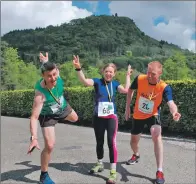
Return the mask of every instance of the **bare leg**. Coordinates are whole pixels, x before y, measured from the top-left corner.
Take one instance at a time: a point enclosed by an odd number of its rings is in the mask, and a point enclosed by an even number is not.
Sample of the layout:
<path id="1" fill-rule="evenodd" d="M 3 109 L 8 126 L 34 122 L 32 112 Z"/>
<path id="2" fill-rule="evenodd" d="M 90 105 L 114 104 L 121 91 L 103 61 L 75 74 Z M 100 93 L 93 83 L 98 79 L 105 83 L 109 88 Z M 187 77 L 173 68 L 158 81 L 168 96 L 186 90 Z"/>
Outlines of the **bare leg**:
<path id="1" fill-rule="evenodd" d="M 139 135 L 131 135 L 131 139 L 130 144 L 132 149 L 134 153 L 134 154 L 138 156 L 139 154 L 139 148 L 138 144 L 140 139 L 141 134 L 137 134 Z"/>
<path id="2" fill-rule="evenodd" d="M 150 130 L 151 132 L 152 138 L 154 145 L 154 151 L 156 159 L 157 167 L 157 169 L 160 168 L 162 169 L 163 165 L 163 145 L 161 133 L 162 129 L 161 131 L 161 126 L 159 125 L 153 125 Z"/>
<path id="3" fill-rule="evenodd" d="M 42 131 L 44 138 L 45 146 L 41 154 L 41 171 L 43 172 L 47 172 L 48 170 L 48 165 L 50 161 L 52 151 L 54 147 L 55 141 L 55 131 L 54 127 L 44 127 L 43 129 L 42 127 Z"/>
<path id="4" fill-rule="evenodd" d="M 64 119 L 71 122 L 76 122 L 78 120 L 78 116 L 74 110 L 72 108 L 72 112 Z"/>

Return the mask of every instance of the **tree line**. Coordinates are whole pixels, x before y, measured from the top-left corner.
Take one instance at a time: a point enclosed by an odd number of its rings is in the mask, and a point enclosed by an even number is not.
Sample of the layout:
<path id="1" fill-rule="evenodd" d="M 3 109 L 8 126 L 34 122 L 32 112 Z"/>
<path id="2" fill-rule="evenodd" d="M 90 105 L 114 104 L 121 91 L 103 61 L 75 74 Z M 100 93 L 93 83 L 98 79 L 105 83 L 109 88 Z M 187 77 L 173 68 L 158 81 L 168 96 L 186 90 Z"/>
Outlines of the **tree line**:
<path id="1" fill-rule="evenodd" d="M 6 42 L 2 42 L 1 47 L 1 56 L 2 60 L 1 69 L 1 90 L 26 89 L 33 89 L 35 84 L 37 80 L 41 78 L 40 64 L 38 54 L 39 56 L 39 52 L 35 57 L 37 62 L 30 60 L 26 62 L 20 57 L 17 49 L 9 46 Z M 113 56 L 102 58 L 92 58 L 93 61 L 82 58 L 81 59 L 82 66 L 85 74 L 87 76 L 90 78 L 97 77 L 101 77 L 101 69 L 103 65 L 109 62 L 112 62 L 116 64 L 118 70 L 115 78 L 121 83 L 125 83 L 125 78 L 128 64 L 130 64 L 134 70 L 133 76 L 130 78 L 132 79 L 140 73 L 145 73 L 148 63 L 153 60 L 157 60 L 158 58 L 146 57 L 134 57 L 129 49 L 124 56 L 115 57 Z M 196 59 L 195 55 L 191 55 L 187 56 L 181 52 L 177 52 L 168 58 L 164 57 L 158 59 L 163 65 L 164 69 L 162 79 L 167 80 L 177 80 L 196 79 Z M 61 63 L 57 63 L 60 70 L 60 76 L 64 79 L 65 83 L 65 87 L 79 86 L 83 85 L 79 81 L 76 73 L 74 69 L 72 64 L 72 60 Z"/>

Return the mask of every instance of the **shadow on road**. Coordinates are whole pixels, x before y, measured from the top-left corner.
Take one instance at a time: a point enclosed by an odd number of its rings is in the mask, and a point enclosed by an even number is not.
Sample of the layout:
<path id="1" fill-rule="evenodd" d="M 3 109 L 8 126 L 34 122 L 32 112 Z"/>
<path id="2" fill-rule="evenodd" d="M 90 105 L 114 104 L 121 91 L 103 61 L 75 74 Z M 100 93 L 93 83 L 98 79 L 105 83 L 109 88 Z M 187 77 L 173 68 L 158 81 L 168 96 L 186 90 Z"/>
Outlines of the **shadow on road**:
<path id="1" fill-rule="evenodd" d="M 148 180 L 153 183 L 155 182 L 155 179 L 150 178 L 146 176 L 137 174 L 133 174 L 128 171 L 127 170 L 127 169 L 122 166 L 125 165 L 125 162 L 119 162 L 118 165 L 117 169 L 119 174 L 121 175 L 121 177 L 120 181 L 126 182 L 130 181 L 128 180 L 128 176 L 139 178 L 145 179 Z"/>
<path id="2" fill-rule="evenodd" d="M 38 180 L 32 180 L 28 178 L 24 177 L 29 174 L 30 174 L 35 171 L 40 170 L 40 166 L 38 166 L 30 164 L 31 161 L 23 161 L 25 162 L 15 163 L 15 165 L 23 165 L 29 167 L 29 168 L 14 170 L 9 171 L 2 173 L 1 174 L 1 182 L 9 180 L 13 180 L 19 182 L 23 181 L 21 182 L 34 183 L 38 183 Z M 39 177 L 40 176 L 36 177 L 39 178 Z"/>
<path id="3" fill-rule="evenodd" d="M 101 173 L 93 175 L 89 175 L 89 171 L 94 165 L 94 163 L 81 163 L 73 164 L 65 162 L 66 163 L 52 163 L 51 162 L 50 167 L 53 167 L 58 170 L 65 171 L 72 171 L 77 172 L 84 175 L 92 176 L 102 178 L 103 180 L 107 180 L 107 177 L 101 175 Z M 123 166 L 126 163 L 122 162 L 119 162 L 117 165 L 117 171 L 121 176 L 121 177 L 120 181 L 125 182 L 129 181 L 128 176 L 130 176 L 138 178 L 142 178 L 148 180 L 153 183 L 154 183 L 155 180 L 146 176 L 135 174 L 133 174 L 127 171 Z M 108 163 L 104 163 L 105 169 L 109 169 L 110 168 L 110 164 Z M 109 175 L 109 172 L 108 173 Z"/>
<path id="4" fill-rule="evenodd" d="M 37 176 L 37 180 L 33 180 L 26 177 L 26 175 L 28 175 L 36 171 L 40 170 L 40 166 L 30 164 L 31 161 L 25 161 L 23 162 L 14 164 L 17 165 L 22 165 L 28 167 L 30 167 L 29 168 L 14 170 L 8 171 L 1 174 L 1 181 L 3 182 L 9 180 L 13 180 L 18 182 L 37 183 L 38 183 L 39 176 Z M 89 172 L 89 170 L 93 167 L 94 163 L 78 163 L 74 164 L 66 162 L 64 163 L 50 163 L 49 167 L 52 167 L 58 170 L 63 171 L 70 171 L 79 173 L 83 175 L 87 175 L 89 176 L 101 178 L 106 181 L 107 179 L 107 177 L 101 175 L 101 173 L 97 174 L 90 175 Z M 129 181 L 128 176 L 139 178 L 142 178 L 148 180 L 153 183 L 154 183 L 154 179 L 150 178 L 146 176 L 135 174 L 133 174 L 127 171 L 123 166 L 126 163 L 122 162 L 119 162 L 117 166 L 117 171 L 121 176 L 120 181 L 124 182 L 128 182 Z M 104 163 L 105 169 L 109 169 L 110 165 L 109 163 Z M 109 170 L 108 173 L 109 175 Z"/>

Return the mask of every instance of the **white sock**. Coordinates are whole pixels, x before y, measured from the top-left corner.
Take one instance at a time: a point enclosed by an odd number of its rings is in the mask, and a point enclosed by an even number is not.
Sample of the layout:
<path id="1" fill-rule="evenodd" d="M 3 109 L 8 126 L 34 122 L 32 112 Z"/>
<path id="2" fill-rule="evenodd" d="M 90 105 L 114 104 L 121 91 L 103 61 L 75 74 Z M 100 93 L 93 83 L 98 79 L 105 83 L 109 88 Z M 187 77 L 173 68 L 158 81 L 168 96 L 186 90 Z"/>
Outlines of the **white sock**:
<path id="1" fill-rule="evenodd" d="M 102 164 L 103 163 L 102 159 L 98 159 L 98 162 Z"/>
<path id="2" fill-rule="evenodd" d="M 111 170 L 116 170 L 116 163 L 111 163 L 110 166 Z"/>
<path id="3" fill-rule="evenodd" d="M 163 172 L 163 169 L 161 168 L 156 169 L 161 172 Z"/>

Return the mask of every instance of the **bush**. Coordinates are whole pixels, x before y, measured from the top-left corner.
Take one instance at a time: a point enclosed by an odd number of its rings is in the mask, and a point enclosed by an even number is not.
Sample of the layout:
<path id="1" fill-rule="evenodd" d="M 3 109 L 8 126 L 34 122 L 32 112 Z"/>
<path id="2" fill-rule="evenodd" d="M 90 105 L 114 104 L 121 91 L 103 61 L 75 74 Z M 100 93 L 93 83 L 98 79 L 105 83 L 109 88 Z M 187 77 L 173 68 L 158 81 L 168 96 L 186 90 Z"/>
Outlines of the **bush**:
<path id="1" fill-rule="evenodd" d="M 195 103 L 196 99 L 196 90 L 195 86 L 196 84 L 196 80 L 192 81 L 167 81 L 168 85 L 169 83 L 173 89 L 173 98 L 178 107 L 180 112 L 182 116 L 180 121 L 178 122 L 173 121 L 172 117 L 169 111 L 169 109 L 166 103 L 163 103 L 161 113 L 161 119 L 164 126 L 168 126 L 169 130 L 175 132 L 184 132 L 182 133 L 188 132 L 192 133 L 196 132 L 196 107 Z M 31 113 L 34 94 L 34 90 L 17 90 L 15 91 L 5 91 L 1 92 L 1 111 L 2 115 L 13 116 L 25 117 L 29 117 Z M 94 96 L 94 92 L 93 88 L 77 87 L 72 88 L 65 88 L 69 98 L 69 102 L 72 107 L 77 113 L 79 117 L 82 122 L 92 122 L 92 116 L 94 107 L 94 102 L 93 100 Z M 124 115 L 126 99 L 126 95 L 121 94 L 117 94 L 116 101 L 117 105 L 117 109 L 119 120 L 119 126 L 127 126 L 131 127 L 129 122 L 124 122 Z"/>

